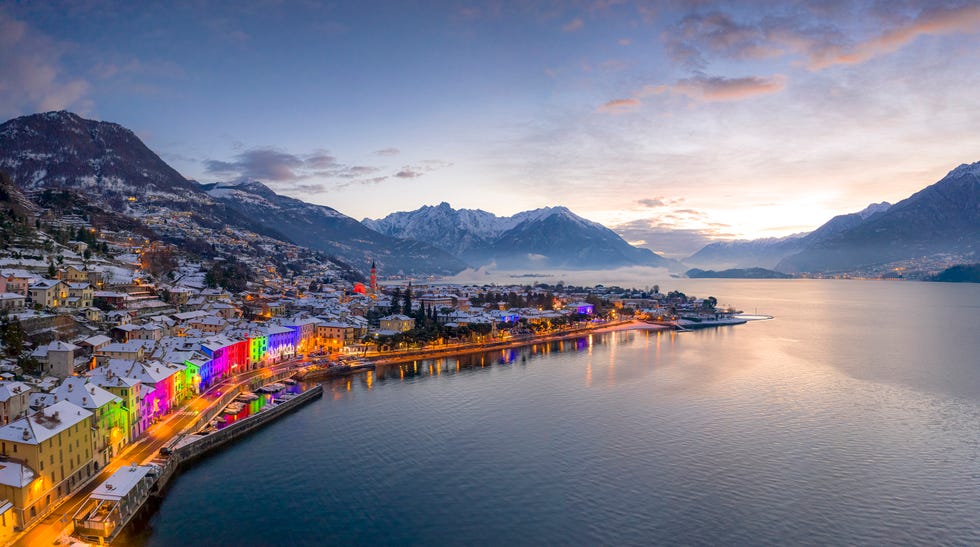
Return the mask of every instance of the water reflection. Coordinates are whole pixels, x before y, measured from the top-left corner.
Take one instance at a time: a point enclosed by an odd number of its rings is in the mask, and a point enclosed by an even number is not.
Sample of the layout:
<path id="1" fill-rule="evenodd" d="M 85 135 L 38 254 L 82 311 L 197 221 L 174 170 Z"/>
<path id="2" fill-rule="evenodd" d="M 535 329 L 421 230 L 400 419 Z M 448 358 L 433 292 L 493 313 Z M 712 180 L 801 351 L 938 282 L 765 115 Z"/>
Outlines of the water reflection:
<path id="1" fill-rule="evenodd" d="M 632 330 L 587 335 L 580 337 L 484 352 L 430 359 L 426 359 L 396 364 L 378 365 L 374 371 L 367 371 L 354 375 L 322 381 L 324 388 L 335 393 L 335 398 L 343 398 L 356 385 L 366 390 L 372 390 L 376 383 L 382 384 L 395 381 L 414 381 L 444 375 L 471 374 L 485 373 L 497 368 L 503 368 L 516 365 L 523 367 L 554 354 L 580 354 L 586 358 L 584 369 L 584 384 L 589 388 L 600 364 L 593 362 L 594 350 L 601 346 L 609 351 L 602 353 L 601 368 L 605 376 L 603 385 L 613 386 L 616 381 L 617 346 L 633 344 L 637 340 L 641 340 L 645 356 L 650 357 L 647 352 L 652 345 L 655 349 L 652 359 L 660 359 L 662 343 L 673 344 L 677 341 L 676 332 Z"/>

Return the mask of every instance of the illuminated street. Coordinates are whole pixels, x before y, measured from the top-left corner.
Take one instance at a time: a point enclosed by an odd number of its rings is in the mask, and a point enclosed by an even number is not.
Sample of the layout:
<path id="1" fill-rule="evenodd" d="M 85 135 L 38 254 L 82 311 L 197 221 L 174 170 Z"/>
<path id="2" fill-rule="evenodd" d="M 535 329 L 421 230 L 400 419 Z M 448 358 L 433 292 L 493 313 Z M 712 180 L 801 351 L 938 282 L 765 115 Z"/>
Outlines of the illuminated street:
<path id="1" fill-rule="evenodd" d="M 73 527 L 72 518 L 94 489 L 116 471 L 119 467 L 133 463 L 141 464 L 150 462 L 160 457 L 159 450 L 179 434 L 191 432 L 201 413 L 218 402 L 214 395 L 232 389 L 240 384 L 246 384 L 255 377 L 269 376 L 298 366 L 300 360 L 292 360 L 273 366 L 246 372 L 224 380 L 206 392 L 190 400 L 162 421 L 152 425 L 143 437 L 127 447 L 87 483 L 77 490 L 60 505 L 26 532 L 20 535 L 12 545 L 21 546 L 51 545 L 58 541 L 63 544 L 63 538 L 71 534 Z"/>

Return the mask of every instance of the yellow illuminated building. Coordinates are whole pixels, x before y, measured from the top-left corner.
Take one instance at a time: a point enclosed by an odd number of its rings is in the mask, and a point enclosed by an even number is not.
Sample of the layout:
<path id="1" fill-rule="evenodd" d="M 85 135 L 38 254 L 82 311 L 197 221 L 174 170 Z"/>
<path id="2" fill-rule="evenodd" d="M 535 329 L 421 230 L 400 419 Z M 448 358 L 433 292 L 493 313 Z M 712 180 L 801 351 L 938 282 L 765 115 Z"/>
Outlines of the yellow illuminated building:
<path id="1" fill-rule="evenodd" d="M 15 529 L 20 529 L 46 514 L 49 509 L 95 474 L 93 459 L 90 417 L 92 413 L 68 401 L 61 401 L 25 418 L 20 419 L 0 428 L 0 498 L 5 498 L 14 506 L 5 514 L 13 517 Z"/>

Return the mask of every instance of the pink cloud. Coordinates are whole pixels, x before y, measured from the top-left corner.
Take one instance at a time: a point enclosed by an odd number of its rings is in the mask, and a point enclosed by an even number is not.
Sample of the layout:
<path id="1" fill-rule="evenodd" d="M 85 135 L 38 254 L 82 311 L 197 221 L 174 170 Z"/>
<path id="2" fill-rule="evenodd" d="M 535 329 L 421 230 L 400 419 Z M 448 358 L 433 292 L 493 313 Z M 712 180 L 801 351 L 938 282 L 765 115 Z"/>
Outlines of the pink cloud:
<path id="1" fill-rule="evenodd" d="M 610 101 L 597 108 L 597 112 L 606 113 L 621 113 L 631 111 L 639 107 L 642 103 L 639 99 L 633 98 L 628 98 L 624 99 L 618 99 Z"/>
<path id="2" fill-rule="evenodd" d="M 571 21 L 565 24 L 562 29 L 565 32 L 573 32 L 582 29 L 584 26 L 584 21 L 580 18 L 576 18 Z"/>
<path id="3" fill-rule="evenodd" d="M 670 86 L 658 86 L 650 89 L 654 93 L 659 93 L 666 90 L 697 100 L 709 102 L 732 101 L 737 101 L 778 92 L 785 88 L 786 80 L 783 76 L 777 75 L 770 78 L 749 77 L 737 78 L 712 77 L 700 76 L 681 80 Z"/>
<path id="4" fill-rule="evenodd" d="M 810 63 L 811 68 L 820 69 L 839 64 L 856 64 L 864 62 L 874 57 L 896 51 L 920 36 L 927 35 L 941 35 L 959 33 L 980 33 L 980 5 L 969 5 L 947 9 L 943 8 L 923 11 L 914 20 L 890 30 L 874 38 L 858 44 L 846 51 L 842 48 L 834 48 L 821 52 L 811 52 Z"/>

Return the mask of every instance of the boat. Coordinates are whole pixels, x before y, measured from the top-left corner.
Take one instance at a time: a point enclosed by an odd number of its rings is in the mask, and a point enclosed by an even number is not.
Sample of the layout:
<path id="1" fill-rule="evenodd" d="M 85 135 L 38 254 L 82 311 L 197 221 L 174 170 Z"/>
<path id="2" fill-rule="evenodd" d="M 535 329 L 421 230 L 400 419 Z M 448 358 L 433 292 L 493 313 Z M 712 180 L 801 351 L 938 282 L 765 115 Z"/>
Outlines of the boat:
<path id="1" fill-rule="evenodd" d="M 265 393 L 275 393 L 281 391 L 286 388 L 284 384 L 278 383 L 270 383 L 259 388 L 256 390 Z"/>
<path id="2" fill-rule="evenodd" d="M 235 415 L 241 412 L 246 406 L 242 403 L 236 402 L 232 402 L 227 405 L 223 411 L 224 414 Z"/>
<path id="3" fill-rule="evenodd" d="M 247 403 L 254 401 L 259 399 L 260 397 L 254 393 L 249 391 L 244 391 L 235 398 L 236 401 Z"/>
<path id="4" fill-rule="evenodd" d="M 295 380 L 291 378 L 286 378 L 282 380 L 282 384 L 283 383 L 287 385 L 294 385 L 297 383 L 296 380 Z"/>

